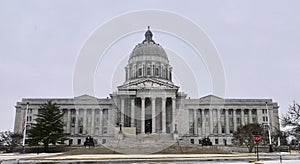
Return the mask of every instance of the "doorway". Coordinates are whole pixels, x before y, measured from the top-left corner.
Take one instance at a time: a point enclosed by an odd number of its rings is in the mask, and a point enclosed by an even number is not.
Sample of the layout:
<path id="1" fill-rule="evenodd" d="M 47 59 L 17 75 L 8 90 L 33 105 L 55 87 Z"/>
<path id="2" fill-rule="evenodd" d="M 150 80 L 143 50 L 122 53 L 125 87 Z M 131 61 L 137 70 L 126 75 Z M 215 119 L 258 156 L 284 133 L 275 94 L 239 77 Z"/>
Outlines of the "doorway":
<path id="1" fill-rule="evenodd" d="M 149 120 L 145 120 L 145 133 L 147 134 L 151 134 L 152 132 L 152 119 L 147 119 Z"/>

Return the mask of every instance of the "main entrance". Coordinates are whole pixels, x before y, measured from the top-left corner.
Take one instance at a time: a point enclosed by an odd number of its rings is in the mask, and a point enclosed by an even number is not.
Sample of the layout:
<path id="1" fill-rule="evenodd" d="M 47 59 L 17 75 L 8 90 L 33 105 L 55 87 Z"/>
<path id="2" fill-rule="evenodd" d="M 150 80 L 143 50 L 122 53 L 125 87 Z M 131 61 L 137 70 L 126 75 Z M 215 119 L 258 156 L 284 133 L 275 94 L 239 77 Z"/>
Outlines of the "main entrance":
<path id="1" fill-rule="evenodd" d="M 152 119 L 147 119 L 149 120 L 145 120 L 145 133 L 147 134 L 148 133 L 152 133 Z"/>

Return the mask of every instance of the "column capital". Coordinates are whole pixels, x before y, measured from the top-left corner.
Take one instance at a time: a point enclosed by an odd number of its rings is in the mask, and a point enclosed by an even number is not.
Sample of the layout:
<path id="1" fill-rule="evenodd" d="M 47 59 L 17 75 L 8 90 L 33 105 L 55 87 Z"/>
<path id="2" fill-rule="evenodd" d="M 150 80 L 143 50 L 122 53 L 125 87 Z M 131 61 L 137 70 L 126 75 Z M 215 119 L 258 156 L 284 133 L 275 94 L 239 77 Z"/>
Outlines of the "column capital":
<path id="1" fill-rule="evenodd" d="M 156 100 L 157 97 L 153 96 L 151 96 L 151 100 Z"/>

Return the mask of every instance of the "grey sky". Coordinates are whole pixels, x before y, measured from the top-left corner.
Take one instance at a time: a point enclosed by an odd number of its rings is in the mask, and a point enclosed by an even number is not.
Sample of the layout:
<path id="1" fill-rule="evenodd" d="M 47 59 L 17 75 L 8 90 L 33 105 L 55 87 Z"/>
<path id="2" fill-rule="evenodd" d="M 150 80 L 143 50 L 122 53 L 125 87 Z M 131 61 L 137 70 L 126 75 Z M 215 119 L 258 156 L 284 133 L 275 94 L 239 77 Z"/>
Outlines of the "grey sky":
<path id="1" fill-rule="evenodd" d="M 226 97 L 243 98 L 271 98 L 279 103 L 281 112 L 285 111 L 294 100 L 300 102 L 299 94 L 300 90 L 300 76 L 299 56 L 300 48 L 299 44 L 300 32 L 300 1 L 296 0 L 277 1 L 273 0 L 264 1 L 258 0 L 235 1 L 231 0 L 189 1 L 178 2 L 172 1 L 160 1 L 156 0 L 148 1 L 74 1 L 47 0 L 43 1 L 34 0 L 22 1 L 2 0 L 0 7 L 0 73 L 1 77 L 0 88 L 0 131 L 13 129 L 15 111 L 14 107 L 15 103 L 25 97 L 73 97 L 72 84 L 72 78 L 75 61 L 82 45 L 96 28 L 113 18 L 121 14 L 144 9 L 159 9 L 174 12 L 191 20 L 204 29 L 214 43 L 223 62 L 226 75 Z M 125 62 L 127 57 L 136 44 L 143 40 L 143 33 L 137 33 L 119 41 L 107 53 L 106 62 L 98 70 L 95 78 L 96 86 L 96 96 L 105 97 L 115 90 L 111 80 L 106 80 L 106 71 L 117 69 L 114 65 L 114 53 L 122 54 Z M 183 56 L 189 54 L 190 50 L 185 51 L 177 47 L 180 41 L 160 33 L 154 33 L 154 39 L 164 47 L 179 52 Z M 199 66 L 200 71 L 194 70 L 203 79 L 199 83 L 200 90 L 199 95 L 204 96 L 210 93 L 210 88 L 204 66 Z M 181 90 L 193 97 L 199 96 L 189 90 L 192 90 L 181 83 Z M 123 79 L 117 84 L 113 83 L 115 85 L 121 84 Z M 145 23 L 145 29 L 149 25 Z M 121 70 L 124 66 L 119 66 Z"/>

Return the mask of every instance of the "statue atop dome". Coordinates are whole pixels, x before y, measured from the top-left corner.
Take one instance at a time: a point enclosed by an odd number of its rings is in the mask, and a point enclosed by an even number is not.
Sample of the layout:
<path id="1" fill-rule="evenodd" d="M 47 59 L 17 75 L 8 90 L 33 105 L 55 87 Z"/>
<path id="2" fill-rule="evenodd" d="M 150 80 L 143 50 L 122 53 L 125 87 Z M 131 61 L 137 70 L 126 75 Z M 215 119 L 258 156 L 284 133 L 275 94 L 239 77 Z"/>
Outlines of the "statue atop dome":
<path id="1" fill-rule="evenodd" d="M 145 41 L 144 39 L 143 43 L 155 43 L 154 40 L 152 40 L 153 35 L 151 31 L 150 30 L 150 26 L 148 26 L 148 29 L 145 34 Z"/>

